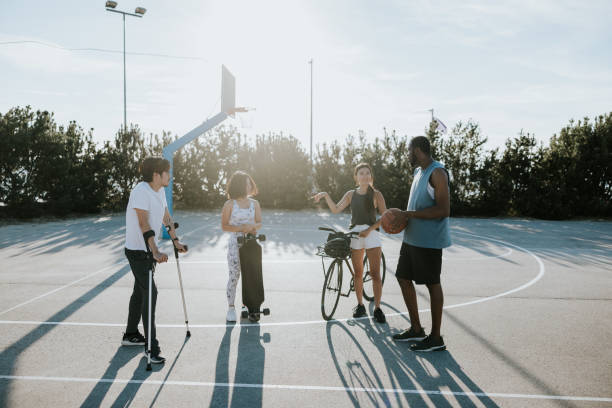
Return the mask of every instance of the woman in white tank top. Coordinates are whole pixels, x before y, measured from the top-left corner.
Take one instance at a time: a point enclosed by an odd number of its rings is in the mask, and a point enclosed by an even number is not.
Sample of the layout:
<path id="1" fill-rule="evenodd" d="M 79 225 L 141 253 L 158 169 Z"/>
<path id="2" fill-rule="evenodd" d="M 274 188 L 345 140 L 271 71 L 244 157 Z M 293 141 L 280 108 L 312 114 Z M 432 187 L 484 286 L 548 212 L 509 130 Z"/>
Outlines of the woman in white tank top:
<path id="1" fill-rule="evenodd" d="M 237 238 L 247 233 L 251 233 L 256 234 L 257 230 L 261 228 L 261 209 L 258 201 L 250 198 L 258 193 L 254 180 L 246 172 L 238 171 L 231 176 L 227 186 L 227 195 L 229 200 L 223 205 L 221 221 L 223 231 L 230 232 L 227 257 L 229 274 L 226 293 L 228 302 L 228 308 L 226 320 L 232 322 L 236 321 L 235 301 L 236 289 L 240 275 L 240 262 Z"/>

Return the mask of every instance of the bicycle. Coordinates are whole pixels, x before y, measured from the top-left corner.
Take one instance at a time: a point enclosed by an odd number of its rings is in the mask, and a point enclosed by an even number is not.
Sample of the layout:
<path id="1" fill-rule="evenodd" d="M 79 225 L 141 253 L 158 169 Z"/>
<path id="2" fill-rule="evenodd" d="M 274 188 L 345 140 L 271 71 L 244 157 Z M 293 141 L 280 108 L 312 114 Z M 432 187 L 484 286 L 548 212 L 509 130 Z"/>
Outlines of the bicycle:
<path id="1" fill-rule="evenodd" d="M 350 241 L 352 237 L 359 235 L 359 232 L 350 232 L 346 233 L 325 227 L 319 227 L 318 230 L 330 232 L 327 242 L 323 246 L 319 246 L 316 255 L 321 257 L 324 279 L 321 301 L 321 310 L 324 320 L 331 320 L 338 304 L 340 296 L 349 297 L 351 292 L 354 291 L 354 272 L 349 261 L 351 253 L 350 246 Z M 364 256 L 363 281 L 363 295 L 366 300 L 370 301 L 374 300 L 374 294 L 370 272 L 370 267 L 367 256 Z M 342 293 L 343 273 L 343 266 L 345 263 L 352 276 L 349 287 L 346 293 Z M 383 286 L 386 274 L 386 262 L 384 254 L 381 251 L 381 262 L 380 267 L 381 279 Z M 326 272 L 324 258 L 329 258 L 333 259 Z"/>

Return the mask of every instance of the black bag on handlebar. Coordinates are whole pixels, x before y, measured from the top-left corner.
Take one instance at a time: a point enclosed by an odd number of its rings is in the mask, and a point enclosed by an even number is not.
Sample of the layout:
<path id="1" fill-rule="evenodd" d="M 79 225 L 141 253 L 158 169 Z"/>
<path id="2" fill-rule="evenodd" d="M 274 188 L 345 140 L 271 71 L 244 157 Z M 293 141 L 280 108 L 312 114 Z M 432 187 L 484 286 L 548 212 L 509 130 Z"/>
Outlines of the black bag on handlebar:
<path id="1" fill-rule="evenodd" d="M 347 258 L 350 254 L 350 239 L 342 234 L 332 234 L 334 233 L 328 235 L 328 239 L 324 247 L 325 255 L 335 258 Z"/>
<path id="2" fill-rule="evenodd" d="M 344 233 L 340 232 L 335 232 L 333 233 L 329 233 L 327 239 L 328 242 L 333 239 L 339 238 L 348 239 Z M 350 241 L 349 239 L 349 243 L 350 245 Z"/>

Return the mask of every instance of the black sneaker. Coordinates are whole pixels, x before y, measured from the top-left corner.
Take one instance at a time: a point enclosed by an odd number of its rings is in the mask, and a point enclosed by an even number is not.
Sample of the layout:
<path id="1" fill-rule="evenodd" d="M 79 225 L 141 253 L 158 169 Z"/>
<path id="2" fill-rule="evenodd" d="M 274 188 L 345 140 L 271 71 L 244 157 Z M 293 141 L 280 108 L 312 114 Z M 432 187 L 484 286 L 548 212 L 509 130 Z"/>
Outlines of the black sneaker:
<path id="1" fill-rule="evenodd" d="M 430 335 L 423 340 L 411 345 L 410 349 L 414 351 L 421 351 L 425 352 L 434 351 L 441 351 L 447 349 L 441 336 L 435 339 Z"/>
<path id="2" fill-rule="evenodd" d="M 363 317 L 367 315 L 365 306 L 362 304 L 358 304 L 357 307 L 354 308 L 353 312 L 353 318 L 358 318 Z"/>
<path id="3" fill-rule="evenodd" d="M 151 353 L 151 363 L 154 364 L 160 364 L 164 363 L 166 359 L 159 354 L 161 353 Z M 148 354 L 145 350 L 144 354 L 146 358 L 148 358 Z"/>
<path id="4" fill-rule="evenodd" d="M 423 340 L 427 337 L 423 328 L 421 328 L 419 332 L 415 331 L 411 326 L 410 328 L 392 336 L 393 340 L 398 341 L 419 341 Z"/>
<path id="5" fill-rule="evenodd" d="M 121 344 L 125 346 L 141 346 L 145 345 L 145 338 L 138 332 L 134 333 L 130 334 L 124 333 L 123 338 Z"/>
<path id="6" fill-rule="evenodd" d="M 376 308 L 373 313 L 375 320 L 379 323 L 386 323 L 386 319 L 384 314 L 380 308 Z"/>

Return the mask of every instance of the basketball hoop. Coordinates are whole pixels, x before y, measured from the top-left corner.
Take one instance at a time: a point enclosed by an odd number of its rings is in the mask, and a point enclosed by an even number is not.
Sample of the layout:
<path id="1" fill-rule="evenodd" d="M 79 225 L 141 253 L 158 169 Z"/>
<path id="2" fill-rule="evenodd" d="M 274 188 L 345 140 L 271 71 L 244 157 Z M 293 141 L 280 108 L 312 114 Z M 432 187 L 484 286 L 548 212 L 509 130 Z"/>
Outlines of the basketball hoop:
<path id="1" fill-rule="evenodd" d="M 236 115 L 241 128 L 246 129 L 251 129 L 253 125 L 254 121 L 255 113 L 255 108 L 239 107 L 230 109 L 227 113 L 234 118 Z M 238 113 L 238 115 L 234 114 Z"/>
<path id="2" fill-rule="evenodd" d="M 241 128 L 246 129 L 252 129 L 255 117 L 255 108 L 247 108 L 239 114 L 238 117 L 240 124 Z"/>

